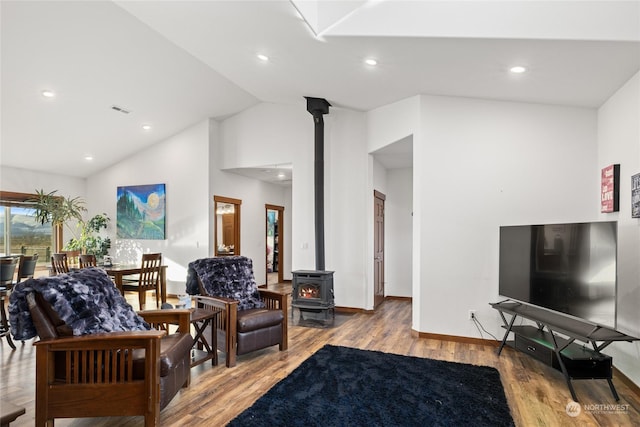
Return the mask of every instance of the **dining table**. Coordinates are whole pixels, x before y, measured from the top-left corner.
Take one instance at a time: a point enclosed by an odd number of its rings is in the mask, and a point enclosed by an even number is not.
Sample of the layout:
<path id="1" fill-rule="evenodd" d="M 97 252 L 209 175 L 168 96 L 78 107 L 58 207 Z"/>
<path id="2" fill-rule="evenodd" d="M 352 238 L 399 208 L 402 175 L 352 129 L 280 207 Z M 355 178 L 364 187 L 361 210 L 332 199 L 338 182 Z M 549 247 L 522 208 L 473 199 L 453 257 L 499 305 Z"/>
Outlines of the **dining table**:
<path id="1" fill-rule="evenodd" d="M 124 295 L 123 284 L 123 280 L 124 276 L 140 274 L 142 269 L 141 265 L 136 265 L 114 264 L 111 266 L 102 266 L 107 275 L 111 276 L 119 291 Z M 161 302 L 165 304 L 167 299 L 166 290 L 166 274 L 167 266 L 161 264 L 159 278 L 160 284 Z"/>

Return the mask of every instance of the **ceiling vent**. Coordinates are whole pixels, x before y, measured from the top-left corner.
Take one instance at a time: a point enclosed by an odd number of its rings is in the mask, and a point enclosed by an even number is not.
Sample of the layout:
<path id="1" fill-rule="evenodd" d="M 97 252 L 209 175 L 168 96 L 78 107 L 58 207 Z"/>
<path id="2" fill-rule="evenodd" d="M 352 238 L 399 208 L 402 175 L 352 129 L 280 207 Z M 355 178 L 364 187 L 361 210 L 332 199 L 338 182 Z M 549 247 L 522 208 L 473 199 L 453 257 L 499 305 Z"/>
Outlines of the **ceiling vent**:
<path id="1" fill-rule="evenodd" d="M 130 111 L 124 108 L 120 107 L 116 105 L 112 105 L 111 108 L 112 110 L 120 112 L 124 114 L 129 114 L 130 112 Z"/>

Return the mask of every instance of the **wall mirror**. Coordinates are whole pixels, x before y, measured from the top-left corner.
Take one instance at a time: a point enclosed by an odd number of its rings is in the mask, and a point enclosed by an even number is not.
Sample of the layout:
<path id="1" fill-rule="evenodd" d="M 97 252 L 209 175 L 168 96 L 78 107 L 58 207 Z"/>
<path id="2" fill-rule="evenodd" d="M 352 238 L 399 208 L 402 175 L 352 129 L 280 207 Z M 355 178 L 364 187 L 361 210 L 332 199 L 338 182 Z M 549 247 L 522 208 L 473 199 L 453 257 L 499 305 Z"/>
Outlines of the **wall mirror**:
<path id="1" fill-rule="evenodd" d="M 240 209 L 242 200 L 219 196 L 214 196 L 215 222 L 214 226 L 215 256 L 229 256 L 240 255 Z"/>

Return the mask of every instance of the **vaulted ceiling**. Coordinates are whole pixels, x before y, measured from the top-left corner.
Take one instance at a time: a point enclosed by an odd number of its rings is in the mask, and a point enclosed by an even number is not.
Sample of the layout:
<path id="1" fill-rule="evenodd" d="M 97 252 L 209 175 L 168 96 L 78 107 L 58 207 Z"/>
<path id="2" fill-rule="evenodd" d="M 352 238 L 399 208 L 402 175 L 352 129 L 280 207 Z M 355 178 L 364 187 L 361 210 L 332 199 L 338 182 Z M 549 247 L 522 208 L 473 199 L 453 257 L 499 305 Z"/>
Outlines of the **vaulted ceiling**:
<path id="1" fill-rule="evenodd" d="M 640 69 L 640 3 L 636 1 L 349 1 L 9 1 L 0 1 L 1 35 L 1 113 L 0 165 L 85 177 L 209 117 L 223 119 L 260 102 L 298 104 L 304 109 L 304 96 L 324 97 L 337 107 L 367 111 L 420 93 L 597 108 Z M 508 70 L 515 65 L 526 66 L 526 73 L 514 74 Z M 42 97 L 43 90 L 53 90 L 55 97 Z M 366 65 L 365 59 L 376 59 L 377 65 Z M 258 53 L 268 57 L 267 62 L 258 58 Z"/>

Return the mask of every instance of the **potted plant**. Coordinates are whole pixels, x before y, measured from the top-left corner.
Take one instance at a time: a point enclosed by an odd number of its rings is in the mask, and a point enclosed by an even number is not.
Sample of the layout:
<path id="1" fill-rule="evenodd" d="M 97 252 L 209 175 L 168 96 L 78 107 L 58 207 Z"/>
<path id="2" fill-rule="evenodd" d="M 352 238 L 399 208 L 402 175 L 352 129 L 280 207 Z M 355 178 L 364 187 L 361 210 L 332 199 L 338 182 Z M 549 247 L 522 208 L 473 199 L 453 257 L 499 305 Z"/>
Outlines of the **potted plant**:
<path id="1" fill-rule="evenodd" d="M 78 197 L 72 198 L 68 197 L 56 196 L 57 190 L 47 193 L 42 190 L 36 190 L 36 197 L 31 201 L 35 210 L 35 219 L 42 224 L 50 223 L 54 226 L 62 226 L 66 225 L 73 234 L 73 231 L 68 224 L 69 221 L 74 220 L 78 222 L 83 222 L 82 214 L 87 211 L 84 200 Z"/>
<path id="2" fill-rule="evenodd" d="M 107 254 L 111 246 L 111 242 L 109 237 L 102 237 L 99 234 L 102 229 L 106 229 L 110 220 L 106 213 L 101 214 L 97 214 L 86 222 L 82 221 L 78 224 L 81 229 L 80 237 L 71 239 L 64 248 L 68 250 L 80 250 L 86 254 L 92 254 L 96 256 L 96 259 L 100 260 Z"/>
<path id="3" fill-rule="evenodd" d="M 50 223 L 54 226 L 66 226 L 73 236 L 64 248 L 66 250 L 79 250 L 83 253 L 94 254 L 98 260 L 107 254 L 111 244 L 110 238 L 99 236 L 100 231 L 107 228 L 110 219 L 105 213 L 96 215 L 85 222 L 83 218 L 83 213 L 87 212 L 84 199 L 77 197 L 64 197 L 56 195 L 57 190 L 47 193 L 43 190 L 36 190 L 36 197 L 31 201 L 35 210 L 35 219 L 42 224 Z M 79 238 L 68 223 L 75 220 L 80 231 Z"/>

